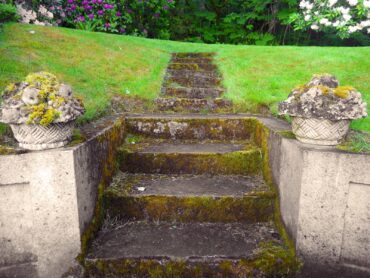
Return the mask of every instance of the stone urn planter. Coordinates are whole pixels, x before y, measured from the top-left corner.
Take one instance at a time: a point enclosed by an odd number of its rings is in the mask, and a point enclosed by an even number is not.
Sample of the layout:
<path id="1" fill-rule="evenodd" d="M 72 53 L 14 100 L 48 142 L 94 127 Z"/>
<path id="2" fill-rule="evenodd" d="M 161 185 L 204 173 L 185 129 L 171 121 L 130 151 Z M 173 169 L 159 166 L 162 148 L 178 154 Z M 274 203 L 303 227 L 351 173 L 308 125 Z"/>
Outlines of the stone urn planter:
<path id="1" fill-rule="evenodd" d="M 71 138 L 77 117 L 81 115 L 85 112 L 83 104 L 80 99 L 73 97 L 71 87 L 65 84 L 60 83 L 54 75 L 46 72 L 29 74 L 23 82 L 8 85 L 5 90 L 2 97 L 3 101 L 0 110 L 0 121 L 4 123 L 9 124 L 20 147 L 31 150 L 41 150 L 65 146 Z"/>
<path id="2" fill-rule="evenodd" d="M 366 117 L 367 113 L 366 103 L 362 99 L 361 94 L 355 88 L 348 86 L 340 86 L 338 81 L 334 76 L 327 74 L 322 75 L 314 75 L 310 82 L 304 85 L 295 88 L 284 102 L 279 103 L 279 114 L 284 115 L 289 115 L 292 120 L 292 131 L 298 140 L 305 143 L 320 145 L 338 145 L 348 132 L 351 120 Z"/>

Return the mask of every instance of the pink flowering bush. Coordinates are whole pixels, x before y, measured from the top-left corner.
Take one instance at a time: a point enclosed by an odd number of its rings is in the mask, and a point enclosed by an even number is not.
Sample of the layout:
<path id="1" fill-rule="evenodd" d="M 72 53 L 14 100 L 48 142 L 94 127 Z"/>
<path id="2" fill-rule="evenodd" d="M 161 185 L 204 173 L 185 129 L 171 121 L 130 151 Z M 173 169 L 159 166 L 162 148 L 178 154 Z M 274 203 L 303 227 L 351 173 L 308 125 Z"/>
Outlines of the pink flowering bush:
<path id="1" fill-rule="evenodd" d="M 139 0 L 134 1 L 116 0 L 64 0 L 63 10 L 60 15 L 65 25 L 82 29 L 94 31 L 99 31 L 113 33 L 130 34 L 153 37 L 164 38 L 170 38 L 167 32 L 169 25 L 169 12 L 174 6 L 174 0 L 151 0 L 147 1 Z"/>
<path id="2" fill-rule="evenodd" d="M 39 25 L 57 25 L 62 23 L 62 19 L 58 15 L 62 13 L 62 0 L 43 0 L 35 1 L 17 0 L 13 2 L 16 7 L 21 22 Z"/>

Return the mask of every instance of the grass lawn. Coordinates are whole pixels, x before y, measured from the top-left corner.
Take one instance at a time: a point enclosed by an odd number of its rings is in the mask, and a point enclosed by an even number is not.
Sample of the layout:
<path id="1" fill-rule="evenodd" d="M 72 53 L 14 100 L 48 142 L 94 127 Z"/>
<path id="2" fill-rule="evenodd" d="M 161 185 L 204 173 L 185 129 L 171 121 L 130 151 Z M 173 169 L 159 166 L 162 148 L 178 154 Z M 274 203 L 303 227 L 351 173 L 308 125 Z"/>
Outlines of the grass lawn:
<path id="1" fill-rule="evenodd" d="M 90 120 L 100 115 L 109 105 L 110 97 L 116 93 L 135 95 L 148 99 L 154 99 L 159 93 L 162 80 L 171 52 L 188 52 L 208 51 L 217 52 L 217 62 L 224 77 L 224 84 L 227 89 L 226 97 L 233 100 L 240 111 L 247 111 L 258 104 L 266 104 L 275 112 L 277 102 L 285 99 L 293 87 L 308 81 L 314 73 L 331 73 L 336 75 L 343 85 L 352 85 L 362 92 L 365 99 L 370 104 L 369 78 L 370 64 L 370 47 L 356 47 L 349 48 L 337 47 L 248 46 L 194 44 L 97 33 L 61 28 L 16 24 L 7 24 L 0 34 L 0 91 L 10 82 L 21 80 L 30 72 L 45 70 L 56 74 L 61 80 L 72 85 L 76 93 L 84 98 L 87 109 L 85 120 Z M 352 128 L 370 132 L 370 117 L 359 120 L 352 122 Z M 32 29 L 35 33 L 31 34 Z"/>

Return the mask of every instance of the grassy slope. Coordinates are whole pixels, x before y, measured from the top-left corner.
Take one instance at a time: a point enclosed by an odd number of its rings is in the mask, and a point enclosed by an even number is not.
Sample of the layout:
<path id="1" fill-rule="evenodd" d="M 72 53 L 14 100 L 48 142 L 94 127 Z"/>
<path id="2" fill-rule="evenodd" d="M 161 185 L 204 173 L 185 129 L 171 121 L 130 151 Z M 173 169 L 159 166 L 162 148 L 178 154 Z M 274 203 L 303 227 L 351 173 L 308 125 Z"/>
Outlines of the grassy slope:
<path id="1" fill-rule="evenodd" d="M 370 48 L 308 47 L 279 47 L 216 45 L 195 44 L 145 39 L 141 38 L 86 32 L 62 28 L 42 27 L 30 25 L 13 24 L 5 26 L 4 33 L 0 33 L 0 91 L 9 82 L 23 79 L 29 72 L 43 70 L 53 72 L 62 80 L 72 85 L 77 93 L 84 97 L 88 111 L 85 118 L 90 119 L 96 116 L 108 106 L 110 96 L 115 93 L 124 93 L 128 90 L 132 94 L 149 99 L 155 98 L 159 92 L 165 68 L 170 58 L 170 53 L 178 51 L 214 51 L 218 53 L 217 60 L 225 79 L 224 83 L 229 92 L 225 95 L 238 104 L 241 111 L 253 104 L 259 103 L 271 105 L 274 110 L 278 101 L 283 100 L 295 85 L 305 83 L 315 73 L 329 72 L 336 75 L 343 85 L 352 85 L 361 91 L 369 104 L 370 102 L 369 80 L 370 58 Z M 352 128 L 370 131 L 370 118 L 353 122 Z M 30 34 L 29 30 L 35 30 L 36 34 Z"/>

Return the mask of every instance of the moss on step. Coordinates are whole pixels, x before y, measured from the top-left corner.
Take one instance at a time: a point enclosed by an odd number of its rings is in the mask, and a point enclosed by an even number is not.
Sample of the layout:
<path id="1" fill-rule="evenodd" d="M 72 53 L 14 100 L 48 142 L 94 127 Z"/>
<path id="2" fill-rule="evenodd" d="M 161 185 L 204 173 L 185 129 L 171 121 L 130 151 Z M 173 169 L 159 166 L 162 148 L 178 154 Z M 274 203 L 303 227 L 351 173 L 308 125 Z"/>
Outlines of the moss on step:
<path id="1" fill-rule="evenodd" d="M 285 131 L 281 131 L 277 133 L 279 134 L 283 137 L 289 139 L 296 139 L 296 137 L 292 131 L 288 130 L 283 130 Z"/>
<path id="2" fill-rule="evenodd" d="M 104 152 L 104 156 L 100 157 L 102 170 L 100 177 L 99 175 L 100 182 L 97 188 L 96 199 L 93 217 L 92 217 L 91 221 L 84 231 L 81 237 L 81 252 L 76 259 L 84 266 L 86 253 L 89 246 L 102 225 L 105 213 L 103 205 L 103 195 L 104 191 L 109 184 L 118 166 L 118 159 L 117 148 L 121 145 L 124 138 L 124 134 L 125 122 L 123 118 L 118 118 L 115 122 L 113 126 L 110 130 L 99 135 L 95 140 L 102 145 L 101 148 Z"/>
<path id="3" fill-rule="evenodd" d="M 74 129 L 73 132 L 71 140 L 67 146 L 68 147 L 70 147 L 78 145 L 86 141 L 86 137 L 82 134 L 80 129 Z"/>
<path id="4" fill-rule="evenodd" d="M 15 154 L 17 153 L 15 149 L 10 147 L 0 145 L 0 155 L 10 155 Z"/>
<path id="5" fill-rule="evenodd" d="M 255 144 L 261 148 L 262 154 L 262 173 L 265 181 L 269 186 L 272 192 L 274 192 L 276 197 L 274 203 L 274 220 L 275 226 L 279 233 L 287 248 L 286 251 L 288 258 L 295 258 L 295 267 L 298 271 L 302 266 L 302 262 L 296 257 L 295 246 L 293 242 L 288 234 L 282 219 L 280 205 L 279 192 L 277 186 L 275 185 L 270 165 L 269 151 L 269 144 L 270 136 L 271 131 L 262 123 L 256 119 L 255 124 L 256 124 L 255 128 L 254 139 Z"/>
<path id="6" fill-rule="evenodd" d="M 109 205 L 108 212 L 110 216 L 117 217 L 125 220 L 130 219 L 156 221 L 197 222 L 242 222 L 251 223 L 262 222 L 272 220 L 273 210 L 273 195 L 269 192 L 262 192 L 252 193 L 241 198 L 229 197 L 204 197 L 196 196 L 186 197 L 164 196 L 121 196 L 113 188 L 109 188 L 104 197 L 105 203 Z"/>
<path id="7" fill-rule="evenodd" d="M 94 277 L 140 277 L 163 278 L 167 277 L 198 278 L 243 277 L 293 277 L 299 270 L 300 264 L 296 259 L 288 250 L 276 243 L 270 242 L 263 242 L 260 246 L 255 255 L 249 259 L 238 259 L 232 260 L 222 259 L 217 261 L 203 262 L 161 259 L 131 259 L 89 260 L 86 264 L 86 270 L 88 274 Z"/>
<path id="8" fill-rule="evenodd" d="M 262 242 L 258 251 L 255 259 L 252 264 L 254 268 L 258 269 L 264 273 L 268 277 L 283 277 L 292 276 L 300 271 L 302 265 L 301 261 L 297 259 L 295 255 L 291 250 L 273 242 Z"/>
<path id="9" fill-rule="evenodd" d="M 120 168 L 123 171 L 142 173 L 185 174 L 239 174 L 243 175 L 252 174 L 259 174 L 261 159 L 261 154 L 259 149 L 251 146 L 249 149 L 227 153 L 148 153 L 136 152 L 129 148 L 124 148 L 120 150 L 124 160 Z"/>

